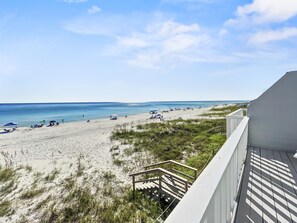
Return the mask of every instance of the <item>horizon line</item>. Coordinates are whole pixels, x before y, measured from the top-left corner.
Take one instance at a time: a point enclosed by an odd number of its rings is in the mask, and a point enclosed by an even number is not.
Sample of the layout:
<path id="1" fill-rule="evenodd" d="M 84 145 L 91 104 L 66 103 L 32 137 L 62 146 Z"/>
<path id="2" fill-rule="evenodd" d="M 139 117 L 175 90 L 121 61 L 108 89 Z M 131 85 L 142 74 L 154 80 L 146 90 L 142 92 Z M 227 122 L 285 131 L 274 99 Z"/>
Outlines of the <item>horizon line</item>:
<path id="1" fill-rule="evenodd" d="M 147 101 L 73 101 L 55 102 L 0 102 L 0 105 L 11 104 L 75 104 L 94 103 L 143 103 L 162 102 L 236 102 L 247 101 L 245 102 L 252 101 L 252 100 L 243 99 L 239 99 L 233 100 L 228 99 L 226 100 L 175 100 L 177 101 L 171 100 L 165 100 Z"/>

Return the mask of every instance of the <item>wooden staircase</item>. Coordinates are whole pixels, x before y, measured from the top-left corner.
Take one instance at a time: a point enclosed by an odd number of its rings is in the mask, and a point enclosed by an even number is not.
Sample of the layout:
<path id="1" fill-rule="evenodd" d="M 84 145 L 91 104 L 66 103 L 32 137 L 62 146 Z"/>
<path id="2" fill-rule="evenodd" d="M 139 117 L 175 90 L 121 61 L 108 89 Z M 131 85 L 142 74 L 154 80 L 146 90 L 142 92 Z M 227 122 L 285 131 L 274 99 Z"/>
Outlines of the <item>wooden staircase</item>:
<path id="1" fill-rule="evenodd" d="M 133 188 L 133 195 L 136 191 L 140 191 L 147 194 L 152 197 L 159 200 L 161 199 L 167 201 L 165 202 L 170 202 L 177 199 L 177 203 L 181 199 L 191 186 L 197 177 L 197 169 L 191 167 L 172 160 L 167 161 L 158 163 L 144 167 L 144 170 L 136 173 L 130 174 L 132 178 Z"/>

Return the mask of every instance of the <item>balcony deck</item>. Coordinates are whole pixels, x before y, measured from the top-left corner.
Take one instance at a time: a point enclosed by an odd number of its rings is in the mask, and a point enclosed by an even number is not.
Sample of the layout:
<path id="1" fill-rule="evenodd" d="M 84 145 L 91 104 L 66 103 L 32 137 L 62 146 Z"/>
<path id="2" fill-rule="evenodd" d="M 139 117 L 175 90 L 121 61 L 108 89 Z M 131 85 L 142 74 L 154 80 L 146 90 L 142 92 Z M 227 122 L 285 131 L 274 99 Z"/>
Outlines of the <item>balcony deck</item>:
<path id="1" fill-rule="evenodd" d="M 247 155 L 246 166 L 244 171 L 243 180 L 235 222 L 241 222 L 239 223 L 250 222 L 297 222 L 297 159 L 293 158 L 294 153 L 290 152 L 281 152 L 267 149 L 249 148 Z"/>

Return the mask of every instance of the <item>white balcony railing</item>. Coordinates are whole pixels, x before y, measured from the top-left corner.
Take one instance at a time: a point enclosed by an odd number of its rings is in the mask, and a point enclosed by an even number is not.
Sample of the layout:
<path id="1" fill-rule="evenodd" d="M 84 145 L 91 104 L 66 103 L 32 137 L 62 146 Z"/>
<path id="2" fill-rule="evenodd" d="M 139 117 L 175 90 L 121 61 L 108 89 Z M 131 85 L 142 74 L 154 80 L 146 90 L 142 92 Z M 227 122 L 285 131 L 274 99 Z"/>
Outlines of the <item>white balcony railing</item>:
<path id="1" fill-rule="evenodd" d="M 238 191 L 244 167 L 244 162 L 246 157 L 246 153 L 248 136 L 248 117 L 243 117 L 241 121 L 235 130 L 230 136 L 222 147 L 205 169 L 201 174 L 187 193 L 166 220 L 165 223 L 194 223 L 232 222 L 236 211 Z"/>
<path id="2" fill-rule="evenodd" d="M 226 128 L 226 135 L 228 139 L 230 136 L 234 131 L 240 123 L 242 120 L 244 116 L 244 109 L 239 109 L 234 112 L 226 116 L 227 125 Z"/>

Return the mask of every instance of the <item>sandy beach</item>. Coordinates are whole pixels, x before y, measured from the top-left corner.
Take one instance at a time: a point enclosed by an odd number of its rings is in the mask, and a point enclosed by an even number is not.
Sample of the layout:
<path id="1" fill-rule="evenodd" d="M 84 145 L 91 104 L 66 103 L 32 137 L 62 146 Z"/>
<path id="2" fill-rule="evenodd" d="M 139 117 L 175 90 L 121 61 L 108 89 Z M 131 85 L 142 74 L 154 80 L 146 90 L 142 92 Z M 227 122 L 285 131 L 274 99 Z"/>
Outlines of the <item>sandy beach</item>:
<path id="1" fill-rule="evenodd" d="M 53 181 L 47 184 L 46 182 L 40 182 L 39 187 L 46 187 L 48 192 L 35 200 L 32 204 L 44 199 L 46 195 L 51 194 L 59 193 L 59 184 L 68 177 L 73 175 L 77 170 L 79 164 L 83 165 L 84 173 L 84 178 L 90 178 L 90 182 L 97 183 L 100 187 L 100 174 L 110 171 L 116 176 L 117 183 L 124 185 L 130 185 L 129 171 L 124 172 L 122 167 L 117 166 L 113 163 L 112 154 L 110 151 L 116 142 L 111 142 L 110 137 L 112 131 L 116 126 L 125 125 L 129 126 L 153 122 L 160 122 L 160 119 L 149 119 L 151 115 L 147 113 L 124 117 L 120 117 L 116 120 L 102 119 L 76 122 L 60 124 L 59 126 L 32 129 L 27 127 L 18 128 L 14 133 L 0 134 L 0 166 L 8 165 L 20 168 L 17 189 L 14 193 L 10 193 L 8 198 L 12 200 L 20 195 L 21 191 L 29 187 L 33 182 L 37 181 L 35 176 L 38 175 L 45 177 L 57 170 L 58 174 Z M 197 118 L 202 114 L 210 110 L 210 108 L 201 108 L 199 109 L 174 111 L 163 113 L 165 121 L 180 118 L 186 119 Z M 30 209 L 24 200 L 23 203 L 16 203 L 18 213 L 13 214 L 10 218 L 0 218 L 0 222 L 10 222 L 15 219 L 19 219 L 22 214 L 27 216 Z M 143 166 L 136 163 L 130 170 L 131 172 Z M 30 217 L 32 221 L 37 218 L 34 214 Z M 138 159 L 134 157 L 136 162 Z"/>
<path id="2" fill-rule="evenodd" d="M 158 119 L 150 119 L 150 114 L 146 113 L 125 117 L 120 117 L 116 120 L 103 119 L 93 120 L 89 122 L 84 121 L 60 124 L 60 126 L 36 128 L 34 129 L 25 127 L 19 128 L 13 133 L 0 135 L 0 165 L 4 166 L 6 162 L 12 162 L 13 165 L 29 165 L 37 171 L 43 172 L 47 172 L 51 170 L 53 165 L 57 166 L 69 164 L 80 155 L 87 159 L 93 167 L 100 171 L 110 170 L 114 168 L 111 161 L 110 149 L 113 145 L 109 138 L 113 128 L 119 125 L 134 125 L 161 121 Z M 173 111 L 163 114 L 165 121 L 179 118 L 187 119 L 196 118 L 210 109 L 208 108 Z M 123 180 L 127 180 L 125 176 L 119 174 L 119 178 Z"/>

